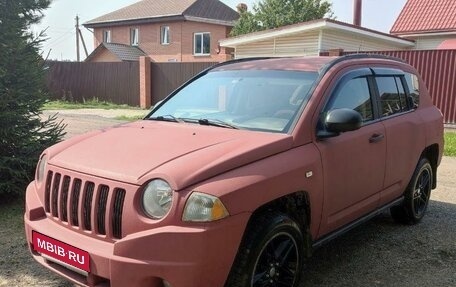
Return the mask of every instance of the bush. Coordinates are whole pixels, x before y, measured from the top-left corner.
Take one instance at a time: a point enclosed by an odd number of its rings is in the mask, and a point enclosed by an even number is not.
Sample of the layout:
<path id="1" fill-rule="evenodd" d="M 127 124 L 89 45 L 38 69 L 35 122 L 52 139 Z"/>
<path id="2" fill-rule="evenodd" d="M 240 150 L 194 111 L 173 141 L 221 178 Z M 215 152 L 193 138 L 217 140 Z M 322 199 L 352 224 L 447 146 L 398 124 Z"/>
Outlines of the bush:
<path id="1" fill-rule="evenodd" d="M 60 140 L 64 134 L 63 130 L 64 126 L 53 117 L 45 119 L 40 118 L 41 108 L 46 100 L 47 96 L 45 85 L 45 75 L 44 60 L 38 51 L 44 34 L 36 35 L 29 31 L 30 26 L 38 22 L 42 16 L 42 11 L 49 6 L 50 0 L 25 0 L 21 1 L 5 0 L 0 0 L 0 116 L 0 197 L 16 197 L 23 194 L 26 186 L 33 178 L 36 163 L 42 150 Z"/>

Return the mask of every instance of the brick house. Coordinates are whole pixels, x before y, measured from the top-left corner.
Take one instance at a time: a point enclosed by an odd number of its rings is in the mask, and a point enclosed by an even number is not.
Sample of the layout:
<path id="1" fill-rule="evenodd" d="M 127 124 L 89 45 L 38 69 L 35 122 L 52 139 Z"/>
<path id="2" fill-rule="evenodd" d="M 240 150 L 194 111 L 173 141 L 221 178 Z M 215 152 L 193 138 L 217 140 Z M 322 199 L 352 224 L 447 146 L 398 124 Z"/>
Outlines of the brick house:
<path id="1" fill-rule="evenodd" d="M 117 44 L 122 45 L 123 53 L 138 54 L 138 49 L 156 62 L 219 62 L 231 59 L 231 49 L 221 48 L 218 44 L 219 40 L 227 37 L 239 16 L 237 12 L 218 0 L 144 0 L 84 23 L 85 27 L 93 29 L 94 33 L 95 49 L 87 60 L 93 62 L 122 61 L 123 59 L 113 52 L 109 45 L 102 44 Z"/>

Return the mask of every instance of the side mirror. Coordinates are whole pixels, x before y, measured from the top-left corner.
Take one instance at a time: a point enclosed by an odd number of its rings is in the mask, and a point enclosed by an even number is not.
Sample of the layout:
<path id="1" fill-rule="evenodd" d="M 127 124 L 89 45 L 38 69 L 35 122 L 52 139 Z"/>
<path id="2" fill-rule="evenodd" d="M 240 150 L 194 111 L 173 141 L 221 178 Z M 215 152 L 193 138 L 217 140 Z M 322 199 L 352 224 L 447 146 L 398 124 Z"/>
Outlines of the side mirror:
<path id="1" fill-rule="evenodd" d="M 327 115 L 325 121 L 325 125 L 328 131 L 338 133 L 352 131 L 356 130 L 360 128 L 362 124 L 362 119 L 361 115 L 357 112 L 351 109 L 336 109 L 330 111 Z"/>
<path id="2" fill-rule="evenodd" d="M 362 117 L 357 111 L 350 109 L 342 108 L 344 109 L 335 109 L 328 112 L 323 122 L 324 126 L 326 127 L 326 131 L 322 131 L 318 133 L 318 138 L 327 138 L 336 136 L 343 132 L 353 131 L 359 129 L 362 124 Z"/>

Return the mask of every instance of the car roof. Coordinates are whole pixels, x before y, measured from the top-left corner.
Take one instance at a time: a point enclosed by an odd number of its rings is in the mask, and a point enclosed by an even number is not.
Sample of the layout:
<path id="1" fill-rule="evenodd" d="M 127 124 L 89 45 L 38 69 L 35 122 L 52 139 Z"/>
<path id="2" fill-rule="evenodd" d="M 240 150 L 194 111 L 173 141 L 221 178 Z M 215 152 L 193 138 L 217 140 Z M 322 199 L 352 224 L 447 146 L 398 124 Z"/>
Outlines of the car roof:
<path id="1" fill-rule="evenodd" d="M 227 62 L 212 69 L 212 71 L 246 70 L 276 70 L 299 71 L 319 71 L 324 65 L 338 58 L 336 57 L 297 57 L 295 58 L 269 58 L 245 59 L 239 61 Z"/>
<path id="2" fill-rule="evenodd" d="M 319 56 L 317 57 L 298 57 L 276 58 L 247 58 L 230 61 L 219 64 L 211 68 L 210 71 L 250 70 L 273 70 L 296 71 L 300 71 L 323 72 L 323 74 L 331 67 L 341 62 L 349 61 L 353 61 L 357 62 L 365 60 L 375 60 L 379 62 L 387 62 L 404 63 L 404 61 L 400 59 L 383 55 L 369 54 L 354 54 L 338 57 Z"/>

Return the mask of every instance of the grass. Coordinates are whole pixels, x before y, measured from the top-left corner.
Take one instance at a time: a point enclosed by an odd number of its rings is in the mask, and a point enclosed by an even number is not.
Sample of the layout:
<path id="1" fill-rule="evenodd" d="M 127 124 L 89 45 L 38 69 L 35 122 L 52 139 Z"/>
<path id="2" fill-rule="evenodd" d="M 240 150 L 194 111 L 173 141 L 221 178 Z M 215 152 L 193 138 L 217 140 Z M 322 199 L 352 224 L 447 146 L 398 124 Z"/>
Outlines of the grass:
<path id="1" fill-rule="evenodd" d="M 455 157 L 456 155 L 456 132 L 446 132 L 444 136 L 445 141 L 444 150 L 444 155 L 447 156 L 451 156 Z"/>
<path id="2" fill-rule="evenodd" d="M 75 109 L 141 109 L 138 107 L 134 107 L 123 104 L 124 105 L 115 104 L 111 102 L 103 101 L 99 100 L 95 98 L 90 100 L 86 100 L 82 103 L 62 100 L 50 101 L 45 104 L 43 109 L 48 110 L 54 110 Z"/>
<path id="3" fill-rule="evenodd" d="M 146 113 L 143 115 L 129 116 L 123 115 L 115 117 L 116 120 L 130 121 L 130 122 L 139 120 L 143 119 L 146 114 Z"/>

